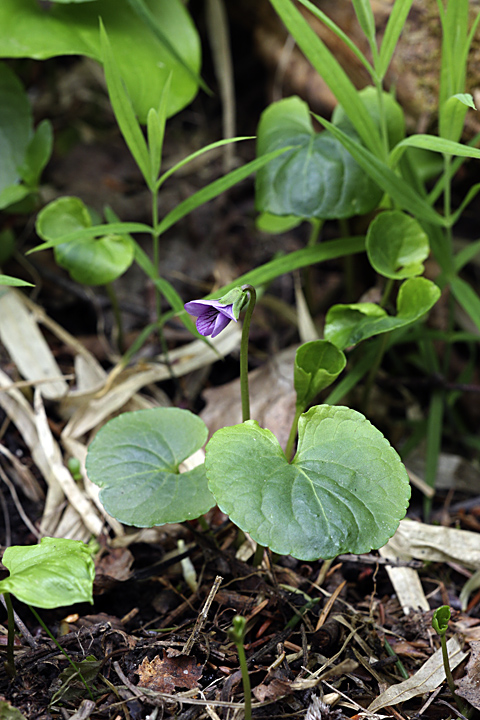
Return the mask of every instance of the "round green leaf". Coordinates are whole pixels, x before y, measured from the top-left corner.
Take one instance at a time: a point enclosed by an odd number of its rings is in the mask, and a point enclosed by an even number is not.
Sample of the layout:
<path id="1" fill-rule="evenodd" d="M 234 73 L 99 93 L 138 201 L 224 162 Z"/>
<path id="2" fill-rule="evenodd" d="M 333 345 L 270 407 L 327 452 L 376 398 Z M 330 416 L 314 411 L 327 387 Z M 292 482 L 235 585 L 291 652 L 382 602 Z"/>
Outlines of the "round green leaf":
<path id="1" fill-rule="evenodd" d="M 390 93 L 383 92 L 382 97 L 382 101 L 383 107 L 381 112 L 379 105 L 379 99 L 377 91 L 373 86 L 368 86 L 361 90 L 358 94 L 377 127 L 381 132 L 381 113 L 385 114 L 389 147 L 392 148 L 398 143 L 405 138 L 406 131 L 405 118 L 403 109 Z M 346 132 L 352 132 L 354 129 L 352 124 L 341 105 L 337 105 L 332 116 L 332 122 L 336 125 L 340 127 Z"/>
<path id="2" fill-rule="evenodd" d="M 134 244 L 130 238 L 112 234 L 99 238 L 82 238 L 55 246 L 54 250 L 56 262 L 68 271 L 75 281 L 89 285 L 99 285 L 111 282 L 125 272 L 134 260 Z M 38 215 L 36 226 L 38 235 L 43 239 L 49 241 L 92 226 L 91 216 L 87 208 L 78 197 L 62 197 L 47 205 Z"/>
<path id="3" fill-rule="evenodd" d="M 402 283 L 397 298 L 397 316 L 389 316 L 384 309 L 374 303 L 361 303 L 345 305 L 334 305 L 327 311 L 324 333 L 325 337 L 341 349 L 354 345 L 370 337 L 406 326 L 421 319 L 433 306 L 440 296 L 440 289 L 436 284 L 424 278 L 411 278 Z"/>
<path id="4" fill-rule="evenodd" d="M 305 218 L 339 219 L 369 212 L 376 207 L 382 196 L 382 191 L 364 172 L 340 142 L 328 132 L 314 133 L 307 104 L 295 96 L 272 104 L 263 112 L 258 129 L 257 155 L 261 156 L 275 150 L 290 146 L 295 146 L 259 170 L 256 177 L 256 206 L 258 211 L 283 216 L 287 215 Z"/>
<path id="5" fill-rule="evenodd" d="M 400 211 L 387 211 L 379 214 L 372 222 L 369 227 L 366 238 L 366 248 L 370 263 L 377 272 L 392 279 L 403 279 L 423 274 L 424 269 L 423 262 L 429 255 L 429 243 L 427 235 L 419 223 L 412 217 Z"/>
<path id="6" fill-rule="evenodd" d="M 123 414 L 107 423 L 98 433 L 88 450 L 86 465 L 88 477 L 101 488 L 100 498 L 108 513 L 125 524 L 140 527 L 148 527 L 193 519 L 207 511 L 216 503 L 208 488 L 203 464 L 180 475 L 178 466 L 203 445 L 207 438 L 207 428 L 199 417 L 186 410 L 174 408 L 155 408 Z"/>
<path id="7" fill-rule="evenodd" d="M 275 436 L 252 421 L 217 431 L 206 447 L 206 470 L 210 487 L 220 508 L 243 530 L 247 532 L 259 543 L 280 554 L 290 554 L 302 560 L 327 559 L 344 552 L 361 553 L 383 546 L 394 533 L 407 508 L 410 492 L 408 477 L 398 455 L 381 433 L 362 414 L 345 407 L 321 405 L 312 408 L 300 418 L 298 449 L 293 462 L 289 465 Z"/>
<path id="8" fill-rule="evenodd" d="M 65 196 L 52 201 L 39 212 L 36 222 L 36 230 L 39 236 L 44 240 L 52 240 L 86 228 L 92 225 L 91 217 L 87 208 L 83 202 L 77 197 L 73 197 Z"/>
<path id="9" fill-rule="evenodd" d="M 32 606 L 49 609 L 81 602 L 93 603 L 92 592 L 95 569 L 91 553 L 88 547 L 82 542 L 70 539 L 43 537 L 39 545 L 31 546 L 11 546 L 6 549 L 2 561 L 6 568 L 10 571 L 10 575 L 0 582 L 0 593 L 9 592 L 23 602 Z"/>
<path id="10" fill-rule="evenodd" d="M 333 382 L 344 369 L 346 361 L 344 353 L 330 342 L 325 340 L 318 340 L 305 343 L 297 349 L 294 366 L 294 385 L 297 395 L 297 406 L 303 409 L 325 388 Z"/>
<path id="11" fill-rule="evenodd" d="M 77 282 L 88 285 L 102 285 L 112 282 L 125 272 L 133 262 L 134 256 L 134 245 L 130 238 L 117 235 L 108 235 L 101 238 L 84 239 L 63 244 L 56 246 L 54 250 L 56 261 L 59 265 L 69 271 L 72 278 Z"/>
<path id="12" fill-rule="evenodd" d="M 101 62 L 102 56 L 99 28 L 99 17 L 101 17 L 108 34 L 119 70 L 139 120 L 145 123 L 150 107 L 157 107 L 166 78 L 172 72 L 171 92 L 168 101 L 168 116 L 172 115 L 190 103 L 197 91 L 199 85 L 182 63 L 175 59 L 167 48 L 133 10 L 127 0 L 98 0 L 91 2 L 56 3 L 46 11 L 37 0 L 0 0 L 0 57 L 27 57 L 42 59 L 64 55 L 85 55 Z M 156 19 L 165 36 L 193 73 L 198 73 L 200 65 L 200 41 L 191 17 L 181 0 L 145 0 L 145 4 Z"/>

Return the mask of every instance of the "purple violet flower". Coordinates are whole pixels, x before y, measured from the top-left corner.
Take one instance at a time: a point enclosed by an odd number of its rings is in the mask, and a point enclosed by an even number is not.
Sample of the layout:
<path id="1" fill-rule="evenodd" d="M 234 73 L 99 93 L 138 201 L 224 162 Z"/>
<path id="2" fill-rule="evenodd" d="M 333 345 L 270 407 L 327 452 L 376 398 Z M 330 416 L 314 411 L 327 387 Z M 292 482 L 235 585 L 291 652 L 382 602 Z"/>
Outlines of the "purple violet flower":
<path id="1" fill-rule="evenodd" d="M 206 336 L 216 337 L 221 331 L 225 329 L 231 320 L 237 321 L 233 311 L 233 303 L 226 305 L 217 300 L 195 300 L 185 304 L 185 310 L 191 315 L 197 318 L 196 325 L 198 331 L 201 335 Z"/>

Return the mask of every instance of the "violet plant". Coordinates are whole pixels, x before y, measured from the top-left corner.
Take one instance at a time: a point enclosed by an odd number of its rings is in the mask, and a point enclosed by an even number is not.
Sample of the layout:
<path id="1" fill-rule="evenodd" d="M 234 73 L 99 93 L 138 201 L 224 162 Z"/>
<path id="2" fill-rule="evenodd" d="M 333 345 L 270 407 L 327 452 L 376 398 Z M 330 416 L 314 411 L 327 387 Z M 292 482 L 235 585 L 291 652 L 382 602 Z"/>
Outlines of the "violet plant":
<path id="1" fill-rule="evenodd" d="M 281 554 L 289 554 L 304 560 L 333 557 L 343 552 L 361 553 L 383 546 L 393 534 L 406 511 L 410 494 L 408 477 L 399 456 L 379 431 L 361 414 L 349 408 L 317 405 L 302 413 L 312 399 L 339 375 L 345 364 L 344 354 L 329 341 L 321 340 L 301 346 L 296 357 L 294 383 L 297 394 L 297 411 L 293 420 L 289 443 L 291 450 L 298 429 L 297 455 L 290 462 L 274 435 L 250 418 L 247 373 L 249 323 L 255 303 L 255 289 L 248 285 L 218 300 L 186 303 L 197 317 L 197 327 L 207 334 L 214 333 L 220 323 L 236 319 L 241 311 L 246 308 L 241 347 L 241 383 L 243 423 L 217 431 L 207 444 L 205 463 L 183 473 L 178 472 L 180 463 L 205 443 L 208 431 L 202 420 L 188 411 L 175 408 L 160 408 L 121 414 L 101 429 L 89 447 L 86 468 L 89 478 L 101 488 L 100 499 L 108 512 L 122 522 L 139 526 L 149 526 L 192 519 L 217 504 L 239 528 L 249 533 L 258 544 Z"/>

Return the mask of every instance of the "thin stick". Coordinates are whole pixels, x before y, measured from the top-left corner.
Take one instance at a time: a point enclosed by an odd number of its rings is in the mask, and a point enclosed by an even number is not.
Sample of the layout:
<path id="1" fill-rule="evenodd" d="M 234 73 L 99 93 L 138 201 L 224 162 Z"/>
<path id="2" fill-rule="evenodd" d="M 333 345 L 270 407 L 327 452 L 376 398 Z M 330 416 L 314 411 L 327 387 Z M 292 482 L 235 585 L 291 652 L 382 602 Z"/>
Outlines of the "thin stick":
<path id="1" fill-rule="evenodd" d="M 195 625 L 191 634 L 180 653 L 187 655 L 190 653 L 192 648 L 206 621 L 210 607 L 223 579 L 221 576 L 216 576 L 214 583 L 212 587 L 201 611 L 197 618 Z"/>

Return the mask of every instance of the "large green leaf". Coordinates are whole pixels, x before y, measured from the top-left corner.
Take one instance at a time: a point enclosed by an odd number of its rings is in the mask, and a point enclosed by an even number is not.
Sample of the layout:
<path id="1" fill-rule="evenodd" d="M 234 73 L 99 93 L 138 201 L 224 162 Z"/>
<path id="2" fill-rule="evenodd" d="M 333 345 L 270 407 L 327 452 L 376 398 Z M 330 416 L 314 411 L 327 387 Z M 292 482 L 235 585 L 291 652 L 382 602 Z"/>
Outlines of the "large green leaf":
<path id="1" fill-rule="evenodd" d="M 48 9 L 43 8 L 37 0 L 0 0 L 0 57 L 29 57 L 40 59 L 64 55 L 84 55 L 102 61 L 99 28 L 99 17 L 103 21 L 111 42 L 114 55 L 135 110 L 141 122 L 145 122 L 150 108 L 157 107 L 166 78 L 172 73 L 172 90 L 169 97 L 168 116 L 172 115 L 188 104 L 196 94 L 198 85 L 192 74 L 177 60 L 124 0 L 97 0 L 93 2 L 54 5 Z M 200 63 L 200 47 L 199 38 L 188 12 L 180 0 L 149 0 L 146 4 L 186 65 L 197 75 Z"/>
<path id="2" fill-rule="evenodd" d="M 366 247 L 370 263 L 378 273 L 393 279 L 403 279 L 422 274 L 424 269 L 423 262 L 428 257 L 430 249 L 427 235 L 420 224 L 413 218 L 400 211 L 387 211 L 379 214 L 372 222 L 367 232 Z"/>
<path id="3" fill-rule="evenodd" d="M 124 273 L 133 262 L 135 246 L 131 238 L 115 234 L 108 234 L 98 239 L 92 238 L 79 239 L 57 245 L 54 249 L 56 262 L 68 271 L 75 281 L 88 285 L 98 285 L 110 283 Z M 73 232 L 91 227 L 91 218 L 87 208 L 78 197 L 61 197 L 43 208 L 37 218 L 36 227 L 38 235 L 43 239 L 50 241 L 67 236 Z"/>
<path id="4" fill-rule="evenodd" d="M 259 124 L 257 153 L 259 157 L 278 149 L 293 146 L 293 148 L 258 171 L 256 181 L 256 206 L 259 211 L 280 215 L 291 215 L 304 218 L 338 219 L 366 213 L 375 208 L 382 196 L 382 191 L 365 173 L 339 141 L 326 132 L 314 133 L 308 106 L 296 96 L 272 104 L 263 113 Z"/>
<path id="5" fill-rule="evenodd" d="M 333 557 L 344 552 L 362 553 L 383 546 L 393 534 L 405 513 L 410 495 L 408 477 L 399 457 L 380 432 L 360 413 L 345 407 L 321 405 L 314 407 L 300 417 L 298 448 L 294 461 L 289 465 L 275 435 L 252 421 L 217 431 L 206 447 L 206 470 L 210 486 L 219 506 L 243 530 L 247 532 L 259 543 L 281 554 L 290 554 L 303 560 Z"/>
<path id="6" fill-rule="evenodd" d="M 20 167 L 24 161 L 26 150 L 33 135 L 32 116 L 29 100 L 21 83 L 13 71 L 5 63 L 0 63 L 0 193 L 10 186 L 16 184 L 20 179 Z"/>
<path id="7" fill-rule="evenodd" d="M 215 501 L 208 488 L 203 464 L 183 473 L 179 474 L 179 465 L 203 445 L 207 438 L 207 428 L 200 418 L 186 410 L 174 408 L 156 408 L 123 414 L 112 420 L 101 429 L 90 446 L 87 457 L 86 466 L 88 477 L 101 488 L 100 498 L 107 512 L 123 523 L 140 527 L 148 527 L 193 519 L 204 513 L 214 505 Z"/>
<path id="8" fill-rule="evenodd" d="M 92 592 L 95 569 L 90 550 L 84 543 L 71 539 L 43 537 L 39 545 L 29 546 L 11 546 L 6 549 L 2 561 L 6 568 L 10 571 L 10 575 L 0 582 L 0 593 L 10 592 L 21 601 L 32 606 L 49 609 L 81 602 L 93 602 Z"/>
<path id="9" fill-rule="evenodd" d="M 432 282 L 424 278 L 410 278 L 401 285 L 397 299 L 397 316 L 389 316 L 383 308 L 373 303 L 361 303 L 345 305 L 333 305 L 326 314 L 324 337 L 341 349 L 354 345 L 370 337 L 397 329 L 415 322 L 424 316 L 433 306 L 440 296 L 440 289 Z"/>

